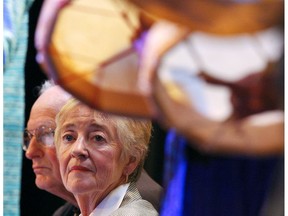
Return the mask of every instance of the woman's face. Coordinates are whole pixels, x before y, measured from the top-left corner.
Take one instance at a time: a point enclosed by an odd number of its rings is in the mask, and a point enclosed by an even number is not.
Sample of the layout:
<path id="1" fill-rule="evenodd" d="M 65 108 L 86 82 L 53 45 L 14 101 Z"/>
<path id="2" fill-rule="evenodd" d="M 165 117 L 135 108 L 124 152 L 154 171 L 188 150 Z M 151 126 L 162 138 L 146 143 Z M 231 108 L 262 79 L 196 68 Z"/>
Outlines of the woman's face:
<path id="1" fill-rule="evenodd" d="M 119 141 L 114 123 L 108 118 L 100 114 L 99 115 L 95 115 L 93 110 L 83 105 L 76 105 L 67 115 L 64 121 L 60 122 L 60 142 L 58 145 L 57 153 L 59 158 L 60 170 L 63 182 L 68 191 L 72 192 L 74 194 L 97 193 L 101 196 L 105 196 L 113 189 L 125 182 L 126 173 L 129 172 L 128 168 L 129 160 L 122 157 L 120 157 L 123 148 L 121 143 Z"/>

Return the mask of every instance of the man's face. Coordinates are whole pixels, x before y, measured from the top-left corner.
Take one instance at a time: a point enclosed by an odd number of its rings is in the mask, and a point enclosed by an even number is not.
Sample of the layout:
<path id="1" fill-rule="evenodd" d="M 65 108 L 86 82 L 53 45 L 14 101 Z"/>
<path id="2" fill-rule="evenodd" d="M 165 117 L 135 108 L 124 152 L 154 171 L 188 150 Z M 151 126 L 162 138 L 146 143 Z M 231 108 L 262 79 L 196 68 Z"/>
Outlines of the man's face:
<path id="1" fill-rule="evenodd" d="M 34 135 L 31 140 L 28 148 L 26 152 L 26 157 L 32 160 L 33 165 L 32 167 L 36 176 L 35 182 L 38 188 L 51 192 L 58 190 L 63 187 L 59 170 L 59 164 L 56 155 L 55 145 L 49 146 L 45 146 L 39 139 L 38 141 Z M 56 129 L 55 117 L 58 112 L 67 99 L 59 89 L 58 87 L 52 87 L 42 94 L 37 100 L 32 107 L 29 120 L 27 124 L 27 130 L 33 133 L 37 130 L 42 127 Z"/>

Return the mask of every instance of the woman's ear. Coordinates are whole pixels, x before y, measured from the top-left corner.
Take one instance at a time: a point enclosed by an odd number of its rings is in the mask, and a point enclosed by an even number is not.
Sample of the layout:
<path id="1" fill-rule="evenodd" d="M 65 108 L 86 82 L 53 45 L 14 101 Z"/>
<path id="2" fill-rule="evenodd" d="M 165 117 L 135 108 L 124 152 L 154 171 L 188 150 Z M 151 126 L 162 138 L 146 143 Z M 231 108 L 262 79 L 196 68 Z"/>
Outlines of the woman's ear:
<path id="1" fill-rule="evenodd" d="M 138 159 L 134 156 L 130 155 L 132 156 L 129 156 L 129 159 L 124 169 L 124 174 L 129 176 L 136 168 L 137 167 L 139 163 L 139 159 Z"/>

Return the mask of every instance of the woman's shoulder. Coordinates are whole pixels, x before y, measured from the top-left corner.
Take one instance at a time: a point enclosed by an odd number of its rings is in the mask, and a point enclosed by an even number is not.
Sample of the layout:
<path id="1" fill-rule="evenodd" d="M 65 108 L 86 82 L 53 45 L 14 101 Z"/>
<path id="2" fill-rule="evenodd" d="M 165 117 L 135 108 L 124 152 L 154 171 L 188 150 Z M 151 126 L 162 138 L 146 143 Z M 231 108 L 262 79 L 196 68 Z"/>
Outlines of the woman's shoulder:
<path id="1" fill-rule="evenodd" d="M 159 215 L 152 205 L 152 204 L 145 200 L 141 199 L 137 200 L 135 200 L 122 206 L 110 215 L 113 216 L 157 216 Z"/>
<path id="2" fill-rule="evenodd" d="M 142 198 L 137 188 L 135 183 L 131 183 L 128 189 L 120 206 L 111 216 L 119 216 L 123 215 L 128 216 L 154 216 L 159 215 L 151 203 L 143 199 Z"/>

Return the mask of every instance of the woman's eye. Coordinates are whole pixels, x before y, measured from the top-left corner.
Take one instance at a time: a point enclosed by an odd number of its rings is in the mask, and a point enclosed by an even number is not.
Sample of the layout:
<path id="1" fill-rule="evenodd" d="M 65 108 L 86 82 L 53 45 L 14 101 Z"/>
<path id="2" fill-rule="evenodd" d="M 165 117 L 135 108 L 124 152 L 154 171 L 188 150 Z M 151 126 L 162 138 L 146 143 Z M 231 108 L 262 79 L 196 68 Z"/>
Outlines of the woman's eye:
<path id="1" fill-rule="evenodd" d="M 63 136 L 63 140 L 69 142 L 73 141 L 74 139 L 74 137 L 72 136 L 73 135 L 67 134 Z"/>
<path id="2" fill-rule="evenodd" d="M 106 140 L 100 135 L 96 135 L 93 137 L 94 141 L 98 142 L 102 142 Z"/>

